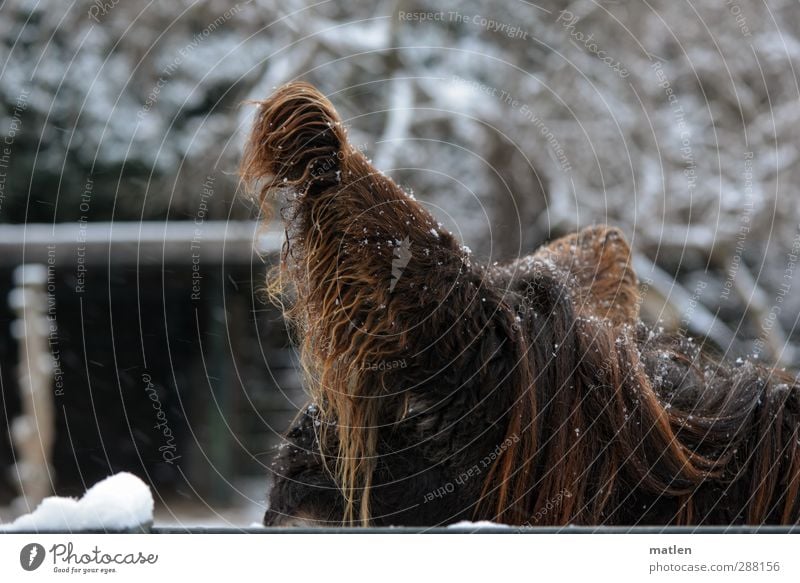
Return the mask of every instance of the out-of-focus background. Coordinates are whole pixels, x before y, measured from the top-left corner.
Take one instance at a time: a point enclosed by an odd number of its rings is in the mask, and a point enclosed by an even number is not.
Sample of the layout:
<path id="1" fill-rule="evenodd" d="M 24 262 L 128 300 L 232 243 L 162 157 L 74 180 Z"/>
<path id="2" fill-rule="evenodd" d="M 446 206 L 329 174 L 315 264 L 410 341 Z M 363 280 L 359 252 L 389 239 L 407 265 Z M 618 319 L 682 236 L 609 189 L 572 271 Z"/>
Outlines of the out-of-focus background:
<path id="1" fill-rule="evenodd" d="M 794 0 L 722 0 L 698 3 L 667 1 L 369 1 L 301 3 L 289 0 L 138 2 L 122 0 L 7 0 L 0 4 L 0 270 L 0 520 L 12 519 L 52 492 L 72 496 L 111 472 L 131 470 L 153 486 L 159 523 L 249 525 L 262 515 L 272 449 L 304 397 L 286 326 L 262 291 L 265 273 L 280 248 L 280 229 L 258 227 L 258 208 L 237 190 L 236 165 L 254 108 L 243 101 L 264 98 L 278 85 L 298 77 L 312 82 L 327 94 L 346 120 L 352 142 L 421 200 L 484 261 L 500 261 L 528 253 L 553 237 L 599 221 L 620 225 L 633 243 L 647 321 L 707 338 L 709 348 L 732 358 L 749 355 L 796 368 L 800 363 L 800 275 L 796 274 L 800 253 L 800 5 Z"/>

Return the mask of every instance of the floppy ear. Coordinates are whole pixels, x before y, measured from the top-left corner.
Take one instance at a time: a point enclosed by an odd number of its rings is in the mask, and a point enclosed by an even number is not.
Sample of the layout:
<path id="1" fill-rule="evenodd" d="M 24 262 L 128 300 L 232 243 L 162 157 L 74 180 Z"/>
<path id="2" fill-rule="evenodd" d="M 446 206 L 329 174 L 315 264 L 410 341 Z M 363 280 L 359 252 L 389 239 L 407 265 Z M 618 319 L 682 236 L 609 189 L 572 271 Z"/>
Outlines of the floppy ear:
<path id="1" fill-rule="evenodd" d="M 536 251 L 534 257 L 551 262 L 569 278 L 568 285 L 575 292 L 574 301 L 575 307 L 579 315 L 604 318 L 618 325 L 631 324 L 638 319 L 640 299 L 637 278 L 631 264 L 631 251 L 623 233 L 617 228 L 602 225 L 584 228 L 580 231 L 558 239 Z"/>

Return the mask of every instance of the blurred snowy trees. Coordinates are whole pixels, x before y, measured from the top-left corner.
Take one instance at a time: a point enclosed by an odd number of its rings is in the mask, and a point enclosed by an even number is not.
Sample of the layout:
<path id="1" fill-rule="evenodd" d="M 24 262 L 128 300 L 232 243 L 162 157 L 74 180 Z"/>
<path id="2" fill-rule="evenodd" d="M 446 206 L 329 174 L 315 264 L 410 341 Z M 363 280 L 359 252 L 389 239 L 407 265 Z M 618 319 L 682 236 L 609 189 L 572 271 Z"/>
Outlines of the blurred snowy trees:
<path id="1" fill-rule="evenodd" d="M 10 129 L 21 94 L 24 99 L 0 203 L 0 221 L 75 220 L 87 180 L 92 179 L 91 219 L 192 218 L 197 211 L 203 183 L 210 174 L 217 178 L 213 218 L 251 216 L 253 209 L 235 194 L 237 157 L 253 110 L 241 101 L 266 97 L 276 85 L 300 76 L 315 83 L 332 98 L 350 127 L 350 139 L 423 201 L 483 259 L 503 260 L 529 251 L 548 238 L 597 221 L 620 225 L 634 243 L 640 275 L 647 281 L 644 308 L 648 317 L 713 338 L 723 351 L 738 336 L 732 349 L 798 362 L 790 350 L 780 354 L 800 312 L 800 276 L 795 274 L 800 242 L 800 80 L 800 7 L 794 0 L 701 2 L 480 1 L 228 2 L 46 2 L 7 0 L 0 10 L 2 129 Z"/>

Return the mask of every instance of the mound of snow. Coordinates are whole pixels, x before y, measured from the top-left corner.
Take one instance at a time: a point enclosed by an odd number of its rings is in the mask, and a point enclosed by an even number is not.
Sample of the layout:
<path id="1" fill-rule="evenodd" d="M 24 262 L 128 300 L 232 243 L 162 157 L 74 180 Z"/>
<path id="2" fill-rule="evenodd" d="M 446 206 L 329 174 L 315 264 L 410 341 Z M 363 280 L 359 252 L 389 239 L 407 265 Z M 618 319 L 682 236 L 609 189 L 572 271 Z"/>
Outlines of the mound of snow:
<path id="1" fill-rule="evenodd" d="M 100 530 L 114 531 L 127 530 L 145 524 L 152 523 L 154 503 L 149 487 L 137 477 L 127 472 L 122 472 L 102 480 L 89 489 L 79 501 L 73 498 L 53 497 L 45 498 L 32 513 L 19 517 L 12 523 L 0 526 L 0 531 L 12 532 L 17 531 L 65 531 Z"/>
<path id="2" fill-rule="evenodd" d="M 477 529 L 484 528 L 512 528 L 506 524 L 496 523 L 489 521 L 483 521 L 478 521 L 474 522 L 468 521 L 462 521 L 452 524 L 448 525 L 447 528 Z"/>

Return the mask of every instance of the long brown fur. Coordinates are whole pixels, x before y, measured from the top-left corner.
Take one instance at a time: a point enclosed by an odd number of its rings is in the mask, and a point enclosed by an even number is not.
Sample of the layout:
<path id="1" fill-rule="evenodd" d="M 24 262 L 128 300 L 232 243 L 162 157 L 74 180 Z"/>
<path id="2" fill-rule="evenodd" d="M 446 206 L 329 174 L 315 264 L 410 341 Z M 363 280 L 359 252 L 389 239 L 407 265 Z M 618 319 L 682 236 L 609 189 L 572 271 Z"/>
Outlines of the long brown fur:
<path id="1" fill-rule="evenodd" d="M 600 225 L 544 246 L 533 255 L 499 267 L 480 266 L 424 207 L 369 163 L 363 154 L 349 144 L 343 123 L 330 102 L 311 85 L 291 82 L 261 103 L 241 164 L 241 175 L 268 209 L 276 197 L 286 201 L 282 211 L 288 234 L 279 271 L 272 276 L 273 291 L 286 301 L 286 316 L 294 324 L 315 410 L 314 451 L 343 499 L 342 524 L 373 524 L 373 508 L 388 502 L 373 500 L 374 481 L 401 434 L 426 435 L 429 420 L 411 406 L 438 386 L 475 387 L 477 406 L 496 412 L 484 431 L 499 431 L 506 445 L 483 476 L 472 517 L 516 524 L 593 524 L 641 521 L 678 524 L 730 521 L 796 523 L 800 515 L 800 400 L 795 378 L 749 362 L 734 367 L 706 356 L 691 341 L 648 330 L 638 320 L 638 285 L 630 263 L 630 250 L 620 231 Z M 400 371 L 386 363 L 411 363 Z"/>

